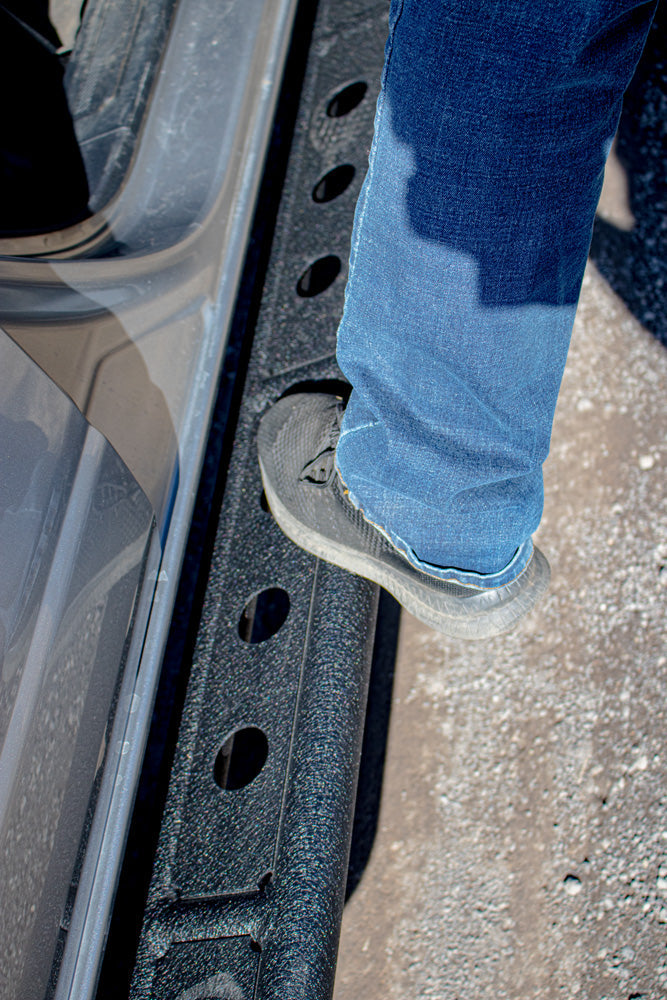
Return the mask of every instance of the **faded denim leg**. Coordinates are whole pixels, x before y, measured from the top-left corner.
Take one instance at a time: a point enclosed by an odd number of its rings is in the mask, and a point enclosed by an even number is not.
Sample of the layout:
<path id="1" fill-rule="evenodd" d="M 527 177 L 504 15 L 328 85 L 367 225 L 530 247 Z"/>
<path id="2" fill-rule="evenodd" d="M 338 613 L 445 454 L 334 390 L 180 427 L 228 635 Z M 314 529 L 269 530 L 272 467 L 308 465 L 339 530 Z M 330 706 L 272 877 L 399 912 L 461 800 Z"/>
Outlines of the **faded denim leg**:
<path id="1" fill-rule="evenodd" d="M 354 502 L 420 568 L 466 584 L 497 587 L 515 578 L 528 563 L 543 504 L 542 464 L 545 459 L 607 155 L 618 121 L 622 96 L 640 55 L 657 4 L 604 0 L 394 0 L 369 170 L 357 207 L 344 312 L 338 335 L 338 362 L 353 387 L 337 450 L 337 466 Z"/>

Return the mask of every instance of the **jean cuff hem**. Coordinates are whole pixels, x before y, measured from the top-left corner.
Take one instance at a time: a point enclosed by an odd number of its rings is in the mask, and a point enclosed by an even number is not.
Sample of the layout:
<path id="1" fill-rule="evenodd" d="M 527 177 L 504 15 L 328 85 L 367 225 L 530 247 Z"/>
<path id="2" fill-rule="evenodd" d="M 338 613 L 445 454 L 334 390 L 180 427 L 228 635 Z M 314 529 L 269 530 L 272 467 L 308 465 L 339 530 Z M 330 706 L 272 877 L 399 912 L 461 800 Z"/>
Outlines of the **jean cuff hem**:
<path id="1" fill-rule="evenodd" d="M 363 506 L 349 489 L 336 462 L 336 470 L 350 502 L 359 510 L 366 520 L 382 533 L 409 563 L 421 572 L 441 581 L 455 583 L 461 586 L 479 590 L 497 589 L 512 582 L 520 576 L 529 563 L 533 553 L 533 545 L 532 538 L 528 538 L 518 547 L 509 563 L 502 570 L 489 574 L 484 574 L 469 570 L 465 570 L 454 567 L 442 567 L 421 560 L 407 543 L 392 531 L 369 517 Z"/>
<path id="2" fill-rule="evenodd" d="M 464 570 L 454 567 L 440 567 L 421 560 L 411 548 L 397 536 L 385 529 L 386 533 L 394 545 L 414 567 L 430 576 L 442 581 L 456 583 L 462 586 L 482 590 L 497 589 L 512 582 L 520 576 L 529 563 L 533 553 L 533 543 L 531 537 L 521 544 L 508 564 L 502 570 L 489 574 L 484 574 L 469 570 Z"/>

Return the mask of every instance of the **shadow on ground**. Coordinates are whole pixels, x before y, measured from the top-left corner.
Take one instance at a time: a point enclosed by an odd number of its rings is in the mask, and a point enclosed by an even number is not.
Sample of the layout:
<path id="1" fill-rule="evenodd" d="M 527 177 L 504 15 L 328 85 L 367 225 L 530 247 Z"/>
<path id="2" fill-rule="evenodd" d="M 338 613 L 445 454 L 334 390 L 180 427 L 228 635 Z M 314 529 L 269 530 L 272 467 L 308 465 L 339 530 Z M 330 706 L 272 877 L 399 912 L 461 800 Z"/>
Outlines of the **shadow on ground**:
<path id="1" fill-rule="evenodd" d="M 626 94 L 617 137 L 617 156 L 625 171 L 629 190 L 629 205 L 635 221 L 631 231 L 626 231 L 600 218 L 596 219 L 590 255 L 601 273 L 643 326 L 651 332 L 667 347 L 667 171 L 665 165 L 667 161 L 667 2 L 660 5 L 636 74 Z"/>

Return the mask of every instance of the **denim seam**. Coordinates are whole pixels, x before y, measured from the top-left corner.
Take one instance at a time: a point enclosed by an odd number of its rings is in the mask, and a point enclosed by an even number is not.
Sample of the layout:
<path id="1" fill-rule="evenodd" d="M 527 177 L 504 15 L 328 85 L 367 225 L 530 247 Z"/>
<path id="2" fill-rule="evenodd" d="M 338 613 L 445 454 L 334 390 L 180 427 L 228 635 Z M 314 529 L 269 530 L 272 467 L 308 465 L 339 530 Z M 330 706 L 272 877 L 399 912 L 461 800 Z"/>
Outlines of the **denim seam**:
<path id="1" fill-rule="evenodd" d="M 366 212 L 368 197 L 368 191 L 373 180 L 376 155 L 380 138 L 379 134 L 380 130 L 379 125 L 386 102 L 386 81 L 388 76 L 393 48 L 393 41 L 404 7 L 404 0 L 401 0 L 397 15 L 393 25 L 390 29 L 387 44 L 387 52 L 381 78 L 381 87 L 376 109 L 374 135 L 369 156 L 369 166 L 363 196 L 363 202 L 358 221 L 355 227 L 356 233 L 356 238 L 351 246 L 348 273 L 348 286 L 354 278 L 355 260 L 358 249 L 363 222 Z"/>

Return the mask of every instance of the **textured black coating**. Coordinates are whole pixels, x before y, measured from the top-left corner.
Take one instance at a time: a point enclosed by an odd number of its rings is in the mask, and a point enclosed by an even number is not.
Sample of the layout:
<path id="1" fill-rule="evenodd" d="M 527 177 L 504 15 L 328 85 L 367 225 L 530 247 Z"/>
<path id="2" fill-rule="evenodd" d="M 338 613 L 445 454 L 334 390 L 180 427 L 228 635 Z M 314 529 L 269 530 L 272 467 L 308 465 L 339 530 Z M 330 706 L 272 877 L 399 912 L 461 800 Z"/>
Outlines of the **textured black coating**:
<path id="1" fill-rule="evenodd" d="M 156 996 L 171 996 L 183 1000 L 236 1000 L 252 995 L 257 977 L 258 955 L 251 950 L 251 939 L 240 936 L 209 941 L 196 941 L 173 944 L 158 968 L 155 984 Z"/>
<path id="2" fill-rule="evenodd" d="M 208 585 L 132 988 L 134 1000 L 194 1000 L 200 998 L 323 1000 L 331 995 L 345 885 L 378 594 L 374 585 L 315 560 L 285 539 L 265 507 L 256 453 L 256 434 L 260 416 L 277 398 L 297 385 L 341 379 L 334 358 L 336 330 L 341 311 L 354 206 L 366 168 L 386 34 L 386 4 L 361 0 L 323 0 L 317 14 L 303 90 L 237 425 Z M 268 742 L 267 762 L 254 780 L 242 788 L 221 789 L 216 761 L 222 746 L 235 731 L 252 727 L 262 730 Z M 253 597 L 272 588 L 286 591 L 290 610 L 283 624 L 263 642 L 246 642 L 252 631 L 243 612 Z M 305 297 L 296 293 L 299 279 L 314 261 L 332 254 L 341 260 L 341 271 L 326 291 Z M 323 175 L 342 163 L 355 167 L 350 184 L 330 201 L 317 203 L 311 195 Z M 368 84 L 362 101 L 347 114 L 334 119 L 325 112 L 336 93 L 357 80 Z"/>
<path id="3" fill-rule="evenodd" d="M 281 264 L 270 271 L 266 286 L 266 309 L 260 318 L 262 341 L 260 371 L 265 378 L 285 376 L 306 366 L 334 356 L 335 334 L 342 311 L 354 207 L 365 175 L 381 73 L 383 46 L 386 33 L 387 4 L 365 3 L 361 0 L 353 13 L 352 4 L 324 3 L 319 10 L 311 50 L 312 56 L 304 85 L 302 110 L 296 133 L 276 232 Z M 331 254 L 339 257 L 342 267 L 334 283 L 318 296 L 304 298 L 294 293 L 299 279 L 312 263 Z M 355 166 L 355 174 L 349 186 L 333 201 L 318 204 L 311 195 L 315 186 L 331 169 L 344 163 Z M 336 93 L 355 81 L 366 81 L 368 88 L 361 103 L 346 116 L 329 118 L 325 110 Z"/>
<path id="4" fill-rule="evenodd" d="M 372 642 L 369 626 L 376 613 L 377 589 L 322 563 L 318 564 L 317 601 L 312 610 L 309 653 L 300 694 L 299 724 L 295 731 L 293 751 L 285 805 L 285 818 L 276 861 L 275 884 L 275 907 L 263 946 L 259 996 L 268 999 L 330 996 L 333 988 L 335 961 L 344 895 Z"/>

